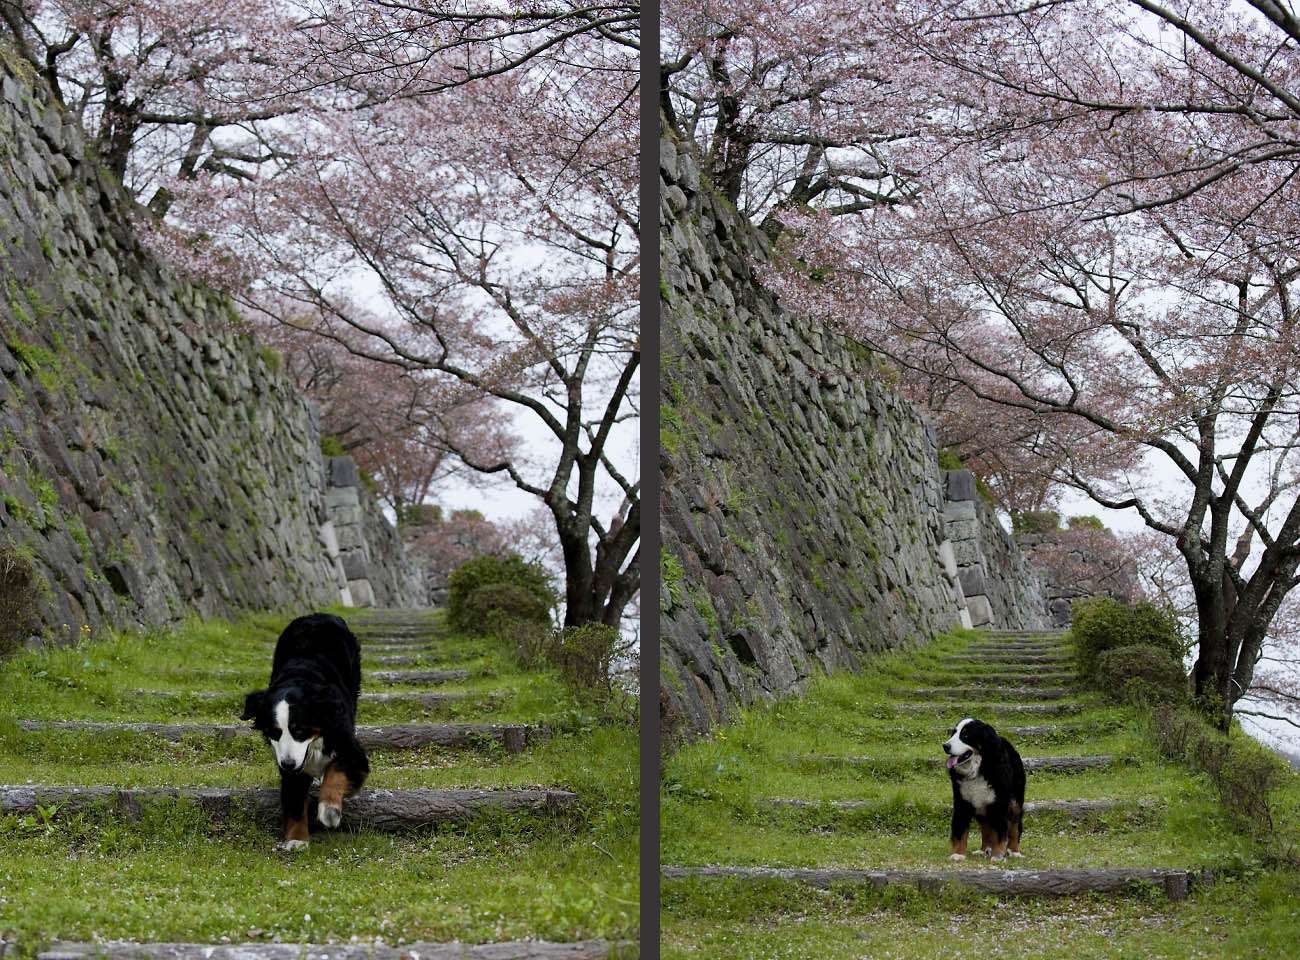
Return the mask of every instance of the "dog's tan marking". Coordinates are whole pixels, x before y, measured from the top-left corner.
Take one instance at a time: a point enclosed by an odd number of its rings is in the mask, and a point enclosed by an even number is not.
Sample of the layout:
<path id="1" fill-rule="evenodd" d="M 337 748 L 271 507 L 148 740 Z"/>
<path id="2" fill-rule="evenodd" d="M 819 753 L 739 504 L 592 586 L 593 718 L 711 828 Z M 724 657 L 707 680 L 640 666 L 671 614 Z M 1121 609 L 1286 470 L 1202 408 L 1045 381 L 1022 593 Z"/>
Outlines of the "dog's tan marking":
<path id="1" fill-rule="evenodd" d="M 952 847 L 953 851 L 953 856 L 958 857 L 964 857 L 967 852 L 967 842 L 969 831 L 969 825 L 959 838 L 953 841 Z"/>
<path id="2" fill-rule="evenodd" d="M 331 763 L 324 773 L 319 798 L 320 805 L 324 807 L 341 807 L 343 798 L 353 792 L 352 784 L 347 774 L 341 769 L 337 763 Z"/>
<path id="3" fill-rule="evenodd" d="M 1013 855 L 1019 855 L 1020 842 L 1021 824 L 1019 818 L 1019 812 L 1017 811 L 1013 814 L 1015 817 L 1009 825 L 1008 836 L 1008 848 Z"/>
<path id="4" fill-rule="evenodd" d="M 986 823 L 980 824 L 981 832 L 981 844 L 980 848 L 982 852 L 986 852 L 990 850 L 993 845 L 996 834 L 992 827 Z"/>
<path id="5" fill-rule="evenodd" d="M 302 808 L 297 817 L 286 811 L 284 817 L 284 841 L 287 846 L 291 844 L 299 844 L 306 845 L 308 841 L 308 829 L 307 806 L 306 797 L 304 799 Z"/>

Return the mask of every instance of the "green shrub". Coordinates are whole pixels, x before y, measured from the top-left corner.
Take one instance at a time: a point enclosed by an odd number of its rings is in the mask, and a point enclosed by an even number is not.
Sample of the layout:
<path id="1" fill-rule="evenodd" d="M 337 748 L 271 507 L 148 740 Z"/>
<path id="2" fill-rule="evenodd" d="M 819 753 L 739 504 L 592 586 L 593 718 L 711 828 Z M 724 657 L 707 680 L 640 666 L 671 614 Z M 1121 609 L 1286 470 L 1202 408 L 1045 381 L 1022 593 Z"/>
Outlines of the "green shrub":
<path id="1" fill-rule="evenodd" d="M 420 504 L 405 504 L 398 507 L 396 512 L 399 526 L 427 526 L 442 523 L 442 507 L 436 504 L 418 503 Z"/>
<path id="2" fill-rule="evenodd" d="M 1013 535 L 1017 536 L 1026 534 L 1035 535 L 1042 535 L 1054 533 L 1061 531 L 1059 512 L 1050 510 L 1035 510 L 1031 511 L 1013 511 L 1011 515 Z"/>
<path id="3" fill-rule="evenodd" d="M 1114 698 L 1137 704 L 1178 702 L 1187 699 L 1187 680 L 1181 661 L 1166 648 L 1143 644 L 1138 644 L 1103 650 L 1097 657 L 1095 678 L 1101 690 Z"/>
<path id="4" fill-rule="evenodd" d="M 477 634 L 486 634 L 492 632 L 490 618 L 496 612 L 508 619 L 550 625 L 551 602 L 526 587 L 516 583 L 501 582 L 485 584 L 476 588 L 466 599 L 460 614 L 465 628 Z"/>
<path id="5" fill-rule="evenodd" d="M 613 628 L 597 621 L 581 625 L 567 627 L 555 632 L 552 643 L 546 654 L 548 661 L 559 670 L 561 678 L 577 699 L 603 698 L 611 692 L 613 684 L 612 666 L 619 633 Z"/>
<path id="6" fill-rule="evenodd" d="M 1071 635 L 1081 672 L 1096 683 L 1098 658 L 1103 651 L 1136 645 L 1152 646 L 1166 651 L 1181 662 L 1186 646 L 1173 613 L 1144 602 L 1132 607 L 1106 597 L 1089 597 L 1073 600 Z"/>
<path id="7" fill-rule="evenodd" d="M 448 625 L 455 630 L 462 631 L 481 630 L 486 624 L 485 619 L 473 620 L 469 606 L 470 597 L 481 587 L 491 584 L 512 584 L 528 590 L 541 602 L 548 613 L 556 605 L 556 595 L 550 585 L 550 577 L 539 564 L 526 562 L 517 555 L 501 558 L 488 555 L 481 555 L 468 561 L 450 575 L 448 582 L 447 617 Z"/>
<path id="8" fill-rule="evenodd" d="M 1069 530 L 1086 530 L 1103 531 L 1107 529 L 1104 524 L 1098 517 L 1091 515 L 1081 515 L 1070 517 L 1067 522 Z"/>
<path id="9" fill-rule="evenodd" d="M 37 606 L 41 593 L 39 572 L 30 556 L 10 544 L 0 542 L 0 653 L 4 653 L 18 646 L 40 627 Z"/>
<path id="10" fill-rule="evenodd" d="M 1151 712 L 1148 724 L 1153 741 L 1160 752 L 1168 758 L 1189 763 L 1205 773 L 1213 784 L 1223 806 L 1244 826 L 1255 831 L 1272 831 L 1275 825 L 1272 810 L 1273 794 L 1281 784 L 1287 768 L 1281 759 L 1240 732 L 1227 735 L 1213 729 L 1188 707 L 1167 705 L 1159 705 Z"/>
<path id="11" fill-rule="evenodd" d="M 548 661 L 546 656 L 553 630 L 547 625 L 533 621 L 513 619 L 504 610 L 493 610 L 487 617 L 487 632 L 505 643 L 514 657 L 524 667 L 534 667 L 546 665 Z"/>
<path id="12" fill-rule="evenodd" d="M 598 622 L 549 630 L 538 622 L 510 617 L 504 610 L 496 609 L 487 616 L 492 635 L 508 645 L 512 653 L 523 666 L 548 666 L 554 668 L 566 688 L 578 703 L 587 708 L 592 708 L 619 722 L 636 723 L 636 697 L 620 687 L 617 677 L 620 654 L 630 665 L 635 675 L 636 651 L 619 651 L 620 633 L 615 629 Z"/>

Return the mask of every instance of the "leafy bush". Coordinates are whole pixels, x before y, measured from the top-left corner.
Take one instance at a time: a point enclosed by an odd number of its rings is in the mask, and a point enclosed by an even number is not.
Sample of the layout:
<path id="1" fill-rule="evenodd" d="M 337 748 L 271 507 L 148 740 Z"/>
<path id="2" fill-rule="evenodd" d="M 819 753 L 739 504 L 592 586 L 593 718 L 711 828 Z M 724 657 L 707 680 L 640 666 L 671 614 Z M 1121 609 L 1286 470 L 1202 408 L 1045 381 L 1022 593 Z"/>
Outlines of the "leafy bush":
<path id="1" fill-rule="evenodd" d="M 1281 785 L 1286 768 L 1282 760 L 1242 734 L 1225 735 L 1211 728 L 1191 710 L 1182 706 L 1160 705 L 1151 712 L 1149 724 L 1157 749 L 1168 758 L 1188 762 L 1207 774 L 1225 808 L 1244 825 L 1255 830 L 1273 831 L 1272 794 Z"/>
<path id="2" fill-rule="evenodd" d="M 549 575 L 539 564 L 527 562 L 515 554 L 504 558 L 488 555 L 480 555 L 468 561 L 451 574 L 448 580 L 447 618 L 449 626 L 458 631 L 482 630 L 486 622 L 486 618 L 475 620 L 469 608 L 470 597 L 481 587 L 491 584 L 513 584 L 532 593 L 548 613 L 555 605 L 557 597 L 550 585 Z"/>
<path id="3" fill-rule="evenodd" d="M 1144 602 L 1132 607 L 1108 597 L 1089 597 L 1073 600 L 1071 634 L 1080 668 L 1084 675 L 1095 682 L 1099 680 L 1097 672 L 1098 659 L 1102 652 L 1116 648 L 1143 645 L 1165 650 L 1181 663 L 1186 647 L 1173 613 Z"/>
<path id="4" fill-rule="evenodd" d="M 1187 682 L 1181 661 L 1166 648 L 1143 644 L 1137 644 L 1104 650 L 1097 657 L 1095 677 L 1102 691 L 1115 698 L 1135 703 L 1169 703 L 1187 699 Z"/>
<path id="5" fill-rule="evenodd" d="M 577 626 L 565 627 L 554 634 L 552 643 L 546 654 L 550 663 L 557 668 L 562 679 L 577 699 L 581 700 L 595 696 L 600 697 L 611 692 L 614 680 L 611 670 L 619 633 L 613 628 L 597 621 Z"/>
<path id="6" fill-rule="evenodd" d="M 550 666 L 556 670 L 561 680 L 577 702 L 588 708 L 594 708 L 619 722 L 636 723 L 636 698 L 617 683 L 618 659 L 629 660 L 634 673 L 637 653 L 619 649 L 620 635 L 616 629 L 597 622 L 557 629 L 547 629 L 538 622 L 512 618 L 500 609 L 489 614 L 492 634 L 507 644 L 523 666 Z"/>
<path id="7" fill-rule="evenodd" d="M 467 629 L 479 634 L 492 633 L 491 616 L 498 613 L 507 619 L 549 625 L 551 603 L 533 591 L 517 583 L 499 582 L 480 585 L 466 598 L 461 614 Z"/>
<path id="8" fill-rule="evenodd" d="M 0 543 L 0 653 L 5 653 L 24 642 L 28 636 L 39 628 L 38 610 L 37 606 L 40 596 L 40 583 L 38 570 L 30 557 L 11 544 Z"/>
<path id="9" fill-rule="evenodd" d="M 1051 510 L 1036 510 L 1032 511 L 1013 511 L 1011 515 L 1013 536 L 1028 535 L 1042 535 L 1056 533 L 1061 530 L 1059 513 Z"/>

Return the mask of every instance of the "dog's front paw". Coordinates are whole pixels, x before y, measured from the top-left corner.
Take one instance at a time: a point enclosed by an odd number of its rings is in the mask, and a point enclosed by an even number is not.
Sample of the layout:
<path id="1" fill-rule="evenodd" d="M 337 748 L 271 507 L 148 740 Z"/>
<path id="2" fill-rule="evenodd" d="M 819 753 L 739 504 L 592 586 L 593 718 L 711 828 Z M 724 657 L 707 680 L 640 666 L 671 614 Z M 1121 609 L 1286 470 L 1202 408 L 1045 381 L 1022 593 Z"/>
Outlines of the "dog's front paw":
<path id="1" fill-rule="evenodd" d="M 1024 854 L 1018 851 L 1012 851 L 1008 853 L 1008 856 L 1018 858 L 1023 858 Z"/>
<path id="2" fill-rule="evenodd" d="M 293 839 L 284 841 L 280 844 L 276 848 L 283 851 L 295 851 L 306 848 L 309 844 L 309 841 Z"/>
<path id="3" fill-rule="evenodd" d="M 1002 862 L 1006 859 L 1005 855 L 1001 854 L 997 854 L 990 857 L 990 861 L 996 863 Z"/>
<path id="4" fill-rule="evenodd" d="M 988 856 L 991 852 L 991 848 L 984 848 L 971 851 L 971 856 Z"/>
<path id="5" fill-rule="evenodd" d="M 318 810 L 318 818 L 322 825 L 331 829 L 336 828 L 340 825 L 342 818 L 341 808 L 332 806 L 321 806 Z"/>
<path id="6" fill-rule="evenodd" d="M 965 854 L 954 853 L 949 857 L 953 861 L 961 861 L 967 858 Z"/>

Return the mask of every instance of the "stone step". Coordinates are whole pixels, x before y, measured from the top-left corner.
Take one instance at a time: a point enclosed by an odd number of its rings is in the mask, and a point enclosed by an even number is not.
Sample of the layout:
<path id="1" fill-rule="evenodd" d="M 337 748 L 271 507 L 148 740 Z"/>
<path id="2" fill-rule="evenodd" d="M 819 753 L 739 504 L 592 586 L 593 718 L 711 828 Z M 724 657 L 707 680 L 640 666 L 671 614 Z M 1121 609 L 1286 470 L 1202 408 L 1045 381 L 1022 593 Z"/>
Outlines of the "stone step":
<path id="1" fill-rule="evenodd" d="M 924 891 L 939 892 L 947 882 L 964 886 L 977 892 L 1005 896 L 1059 896 L 1092 893 L 1124 894 L 1136 887 L 1153 886 L 1162 889 L 1171 900 L 1185 900 L 1191 887 L 1212 885 L 1213 873 L 1207 868 L 1149 867 L 1040 870 L 988 867 L 967 867 L 925 871 L 871 870 L 720 866 L 688 867 L 664 865 L 660 874 L 667 880 L 693 877 L 708 878 L 781 879 L 822 887 L 847 883 L 857 883 L 879 888 L 889 885 L 909 885 Z"/>
<path id="2" fill-rule="evenodd" d="M 1044 628 L 1042 629 L 985 629 L 981 631 L 985 636 L 996 637 L 1062 638 L 1068 634 L 1068 630 L 1056 628 Z"/>
<path id="3" fill-rule="evenodd" d="M 369 652 L 371 648 L 385 646 L 393 646 L 405 650 L 416 647 L 432 647 L 432 638 L 426 636 L 390 637 L 376 636 L 378 637 L 358 637 L 364 658 Z M 262 639 L 269 645 L 274 645 L 279 638 L 275 636 L 267 636 Z"/>
<path id="4" fill-rule="evenodd" d="M 879 767 L 900 766 L 920 766 L 943 767 L 946 762 L 945 757 L 927 757 L 907 758 L 834 755 L 795 755 L 791 759 L 805 763 Z M 1061 772 L 1070 772 L 1114 764 L 1118 759 L 1112 755 L 1087 755 L 1083 756 L 1021 757 L 1027 773 L 1044 771 Z"/>
<path id="5" fill-rule="evenodd" d="M 965 648 L 960 652 L 972 654 L 997 655 L 1008 657 L 1029 656 L 1049 656 L 1056 655 L 1069 656 L 1073 654 L 1072 649 L 1058 645 L 1022 645 L 1000 644 L 998 645 L 972 645 Z"/>
<path id="6" fill-rule="evenodd" d="M 978 702 L 957 707 L 948 703 L 916 704 L 894 704 L 894 710 L 909 712 L 928 712 L 947 715 L 960 719 L 965 716 L 998 712 L 1021 713 L 1068 713 L 1077 712 L 1083 709 L 1083 705 L 1076 702 L 1063 701 L 1059 703 L 1039 704 L 1011 704 Z"/>
<path id="7" fill-rule="evenodd" d="M 336 944 L 268 943 L 254 942 L 238 944 L 148 943 L 114 941 L 74 942 L 56 940 L 35 954 L 37 960 L 415 960 L 587 960 L 613 960 L 620 956 L 631 956 L 632 945 L 596 940 L 561 943 L 533 940 L 479 944 L 418 942 L 392 946 L 381 944 Z M 0 940 L 0 956 L 5 955 L 4 942 Z"/>
<path id="8" fill-rule="evenodd" d="M 417 663 L 426 658 L 423 654 L 385 654 L 379 655 L 366 656 L 364 662 L 368 664 L 378 664 L 386 667 L 408 665 Z"/>
<path id="9" fill-rule="evenodd" d="M 368 679 L 375 682 L 393 685 L 398 684 L 418 684 L 427 683 L 434 684 L 466 679 L 470 676 L 470 671 L 462 669 L 445 669 L 439 670 L 391 671 L 371 671 L 363 674 L 363 680 Z"/>
<path id="10" fill-rule="evenodd" d="M 1031 686 L 1077 682 L 1079 678 L 1077 674 L 1071 673 L 1016 674 L 986 674 L 975 671 L 967 671 L 959 680 L 983 685 L 990 684 L 1006 685 L 1023 684 Z M 933 675 L 915 674 L 909 677 L 913 682 L 933 682 L 937 679 Z"/>
<path id="11" fill-rule="evenodd" d="M 356 731 L 358 742 L 365 748 L 390 749 L 408 749 L 425 746 L 463 747 L 482 741 L 502 742 L 507 752 L 522 752 L 529 741 L 535 741 L 540 733 L 539 727 L 521 724 L 489 723 L 442 723 L 412 724 L 358 725 Z M 235 724 L 112 722 L 54 721 L 24 721 L 19 722 L 20 729 L 32 731 L 61 730 L 142 733 L 176 741 L 187 735 L 211 735 L 229 738 L 256 734 L 250 726 Z"/>
<path id="12" fill-rule="evenodd" d="M 1091 814 L 1123 809 L 1143 810 L 1164 806 L 1163 801 L 1149 800 L 1129 800 L 1093 799 L 1089 800 L 1059 800 L 1027 801 L 1024 806 L 1025 813 L 1063 813 L 1072 817 L 1079 817 Z M 826 808 L 851 811 L 856 810 L 889 809 L 892 805 L 876 801 L 811 801 L 792 799 L 771 799 L 762 801 L 766 806 L 806 809 Z M 906 810 L 930 810 L 937 814 L 947 815 L 951 810 L 951 804 L 921 804 L 909 802 L 901 805 Z"/>
<path id="13" fill-rule="evenodd" d="M 479 692 L 414 692 L 380 693 L 362 692 L 358 698 L 363 702 L 405 702 L 424 707 L 435 707 L 464 700 L 487 699 L 498 699 L 510 695 L 503 691 L 483 691 Z M 136 689 L 125 691 L 132 695 L 159 697 L 178 697 L 208 700 L 226 700 L 243 702 L 244 692 L 198 691 L 179 691 Z"/>
<path id="14" fill-rule="evenodd" d="M 902 697 L 918 697 L 973 698 L 994 696 L 1006 699 L 1053 700 L 1062 699 L 1072 694 L 1078 694 L 1080 690 L 1068 688 L 983 687 L 965 687 L 922 689 L 892 689 L 888 691 L 891 695 Z"/>
<path id="15" fill-rule="evenodd" d="M 1029 664 L 1050 665 L 1074 662 L 1074 657 L 1066 655 L 1001 656 L 987 655 L 949 655 L 939 662 L 963 666 L 969 664 Z"/>
<path id="16" fill-rule="evenodd" d="M 366 828 L 388 832 L 401 831 L 437 823 L 464 821 L 485 810 L 505 812 L 535 811 L 556 812 L 569 806 L 578 798 L 571 792 L 546 789 L 463 789 L 365 789 L 343 802 L 343 826 L 354 829 Z M 243 787 L 239 788 L 177 787 L 125 788 L 110 786 L 76 786 L 14 785 L 0 787 L 0 811 L 18 814 L 37 814 L 37 807 L 57 807 L 56 814 L 107 809 L 131 818 L 139 815 L 142 804 L 182 799 L 195 803 L 213 819 L 223 819 L 238 811 L 250 810 L 261 820 L 281 822 L 280 788 Z M 321 828 L 315 817 L 315 799 L 310 804 L 311 826 Z"/>
<path id="17" fill-rule="evenodd" d="M 419 684 L 426 683 L 435 684 L 467 679 L 470 675 L 470 671 L 463 669 L 416 670 L 410 671 L 370 670 L 362 670 L 362 681 L 392 685 L 401 684 Z M 211 676 L 227 678 L 250 677 L 252 673 L 248 670 L 221 669 L 209 672 Z M 263 674 L 259 669 L 258 674 Z"/>
<path id="18" fill-rule="evenodd" d="M 1073 725 L 1044 725 L 1004 726 L 1000 724 L 995 727 L 1001 736 L 1034 737 L 1055 735 L 1083 737 L 1090 737 L 1098 735 L 1102 732 L 1096 725 L 1087 726 Z M 930 728 L 937 734 L 948 734 L 954 728 L 950 725 L 943 725 Z"/>

